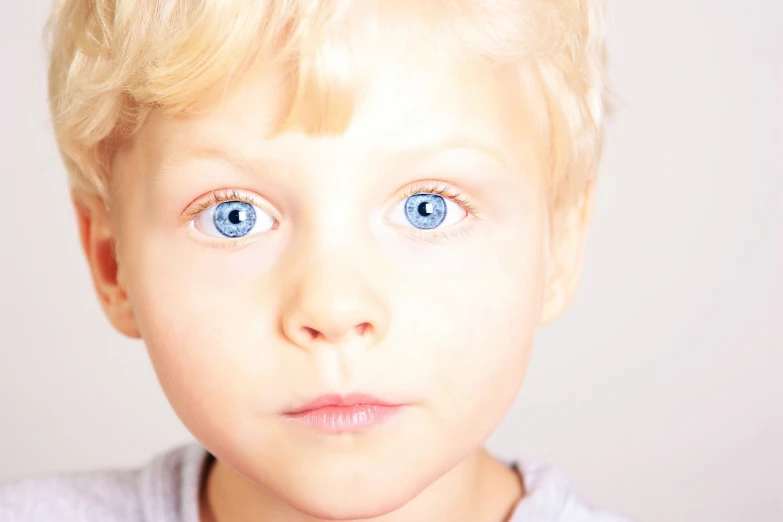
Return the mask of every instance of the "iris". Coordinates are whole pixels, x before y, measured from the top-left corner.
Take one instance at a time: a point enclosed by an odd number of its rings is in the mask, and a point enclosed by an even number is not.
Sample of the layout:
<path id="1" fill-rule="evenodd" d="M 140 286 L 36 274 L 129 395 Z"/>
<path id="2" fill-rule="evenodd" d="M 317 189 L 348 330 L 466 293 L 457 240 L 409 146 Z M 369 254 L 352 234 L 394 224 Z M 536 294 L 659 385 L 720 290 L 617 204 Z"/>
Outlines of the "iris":
<path id="1" fill-rule="evenodd" d="M 444 200 L 440 195 L 423 193 L 411 196 L 406 200 L 405 207 L 405 214 L 409 222 L 418 228 L 425 229 L 431 229 L 437 227 L 445 220 L 447 208 Z"/>
<path id="2" fill-rule="evenodd" d="M 256 215 L 252 205 L 248 203 L 239 201 L 229 201 L 220 204 L 216 207 L 214 215 L 214 223 L 218 231 L 225 236 L 233 238 L 241 237 L 249 233 L 252 229 L 256 221 Z"/>

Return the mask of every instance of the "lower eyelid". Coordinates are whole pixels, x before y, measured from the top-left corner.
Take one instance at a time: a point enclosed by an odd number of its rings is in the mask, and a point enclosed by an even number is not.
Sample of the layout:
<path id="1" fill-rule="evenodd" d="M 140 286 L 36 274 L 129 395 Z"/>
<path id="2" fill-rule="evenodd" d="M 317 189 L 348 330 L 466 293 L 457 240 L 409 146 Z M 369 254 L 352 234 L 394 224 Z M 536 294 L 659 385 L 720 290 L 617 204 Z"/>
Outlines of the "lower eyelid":
<path id="1" fill-rule="evenodd" d="M 419 229 L 412 229 L 410 235 L 417 239 L 430 243 L 442 243 L 450 241 L 454 239 L 458 239 L 466 235 L 473 230 L 475 224 L 471 222 L 463 226 L 455 225 L 454 227 L 443 230 L 435 229 L 432 231 L 427 231 Z"/>
<path id="2" fill-rule="evenodd" d="M 232 239 L 228 238 L 220 239 L 208 236 L 200 232 L 196 231 L 192 232 L 198 236 L 195 240 L 213 250 L 230 252 L 238 250 L 253 243 L 259 239 L 263 234 L 251 234 L 247 236 Z"/>

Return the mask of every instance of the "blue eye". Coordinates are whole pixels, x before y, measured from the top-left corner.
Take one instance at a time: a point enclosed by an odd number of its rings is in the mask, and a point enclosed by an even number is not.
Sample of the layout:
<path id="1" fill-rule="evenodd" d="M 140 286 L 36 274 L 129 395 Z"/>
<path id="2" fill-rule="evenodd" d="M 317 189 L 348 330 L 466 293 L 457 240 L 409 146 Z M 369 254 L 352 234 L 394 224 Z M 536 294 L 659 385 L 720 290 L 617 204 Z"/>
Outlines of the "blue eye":
<path id="1" fill-rule="evenodd" d="M 447 208 L 444 198 L 435 194 L 422 193 L 411 196 L 405 202 L 405 215 L 408 221 L 416 227 L 422 229 L 431 229 L 436 227 L 442 223 L 445 219 L 447 214 Z"/>
<path id="2" fill-rule="evenodd" d="M 232 201 L 223 202 L 212 206 L 201 212 L 193 221 L 195 228 L 206 235 L 219 238 L 240 238 L 253 233 L 261 232 L 271 229 L 274 219 L 260 209 L 249 203 L 242 201 Z M 269 225 L 261 230 L 256 230 L 259 224 Z"/>
<path id="3" fill-rule="evenodd" d="M 252 205 L 245 202 L 237 201 L 230 201 L 219 204 L 216 208 L 213 218 L 214 223 L 218 231 L 225 236 L 234 238 L 246 235 L 254 226 L 256 219 L 256 215 Z"/>
<path id="4" fill-rule="evenodd" d="M 428 230 L 438 228 L 446 228 L 460 221 L 469 214 L 462 205 L 449 197 L 444 197 L 438 194 L 426 192 L 421 192 L 412 195 L 403 200 L 393 211 L 389 222 L 405 227 L 411 227 L 411 225 L 416 229 Z"/>

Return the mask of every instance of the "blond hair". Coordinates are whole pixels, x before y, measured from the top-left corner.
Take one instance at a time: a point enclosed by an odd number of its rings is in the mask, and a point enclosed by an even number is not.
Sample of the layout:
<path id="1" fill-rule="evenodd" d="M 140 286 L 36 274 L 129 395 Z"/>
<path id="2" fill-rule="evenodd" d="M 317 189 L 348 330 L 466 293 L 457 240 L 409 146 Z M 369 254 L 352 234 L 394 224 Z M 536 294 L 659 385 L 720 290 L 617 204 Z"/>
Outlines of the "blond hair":
<path id="1" fill-rule="evenodd" d="M 282 66 L 291 82 L 289 100 L 273 133 L 297 127 L 309 133 L 340 133 L 350 123 L 362 71 L 361 63 L 373 60 L 367 53 L 390 49 L 420 52 L 424 41 L 440 51 L 465 52 L 497 64 L 518 63 L 534 74 L 537 90 L 544 95 L 549 144 L 548 184 L 554 197 L 562 202 L 569 199 L 568 187 L 578 187 L 595 175 L 602 151 L 605 118 L 609 113 L 609 85 L 605 71 L 604 0 L 85 0 L 59 0 L 44 29 L 49 39 L 50 60 L 48 82 L 50 110 L 58 146 L 69 175 L 70 186 L 106 196 L 113 155 L 126 140 L 132 140 L 153 107 L 170 115 L 195 114 L 217 96 L 226 96 L 250 71 Z"/>

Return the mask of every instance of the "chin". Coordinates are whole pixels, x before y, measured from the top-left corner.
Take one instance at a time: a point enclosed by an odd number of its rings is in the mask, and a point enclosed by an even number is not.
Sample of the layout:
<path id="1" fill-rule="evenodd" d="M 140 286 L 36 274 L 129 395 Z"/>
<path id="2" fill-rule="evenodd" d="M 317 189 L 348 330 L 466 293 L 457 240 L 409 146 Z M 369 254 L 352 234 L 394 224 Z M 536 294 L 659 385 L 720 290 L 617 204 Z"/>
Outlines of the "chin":
<path id="1" fill-rule="evenodd" d="M 317 519 L 330 520 L 359 520 L 375 518 L 395 511 L 405 505 L 411 498 L 401 496 L 398 492 L 393 494 L 386 492 L 371 496 L 362 496 L 346 492 L 347 494 L 338 499 L 317 495 L 310 496 L 306 498 L 286 499 L 290 506 L 303 514 Z"/>
<path id="2" fill-rule="evenodd" d="M 331 520 L 358 520 L 378 517 L 397 510 L 414 498 L 420 491 L 413 480 L 390 481 L 384 477 L 382 471 L 375 471 L 372 477 L 358 484 L 353 481 L 328 480 L 318 483 L 311 481 L 307 483 L 300 482 L 292 488 L 287 487 L 277 493 L 289 506 L 304 514 L 318 519 Z M 391 486 L 392 481 L 397 487 Z"/>

